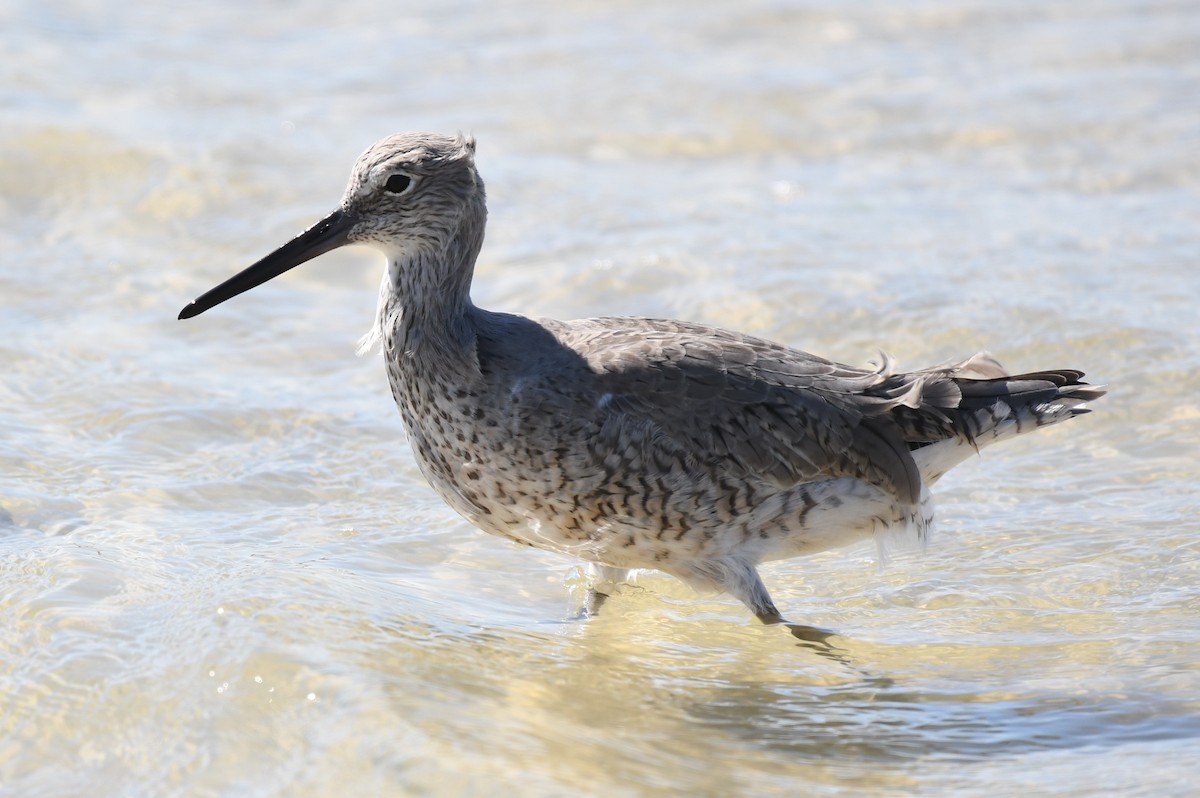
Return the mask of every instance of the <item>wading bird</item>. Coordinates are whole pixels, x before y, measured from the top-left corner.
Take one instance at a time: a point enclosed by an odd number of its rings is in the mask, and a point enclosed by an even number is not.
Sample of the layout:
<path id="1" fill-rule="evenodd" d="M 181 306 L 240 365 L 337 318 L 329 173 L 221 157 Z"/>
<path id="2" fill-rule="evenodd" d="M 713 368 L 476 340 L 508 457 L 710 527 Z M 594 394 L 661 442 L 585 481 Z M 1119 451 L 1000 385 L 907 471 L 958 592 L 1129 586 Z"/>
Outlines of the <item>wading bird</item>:
<path id="1" fill-rule="evenodd" d="M 385 138 L 361 154 L 338 209 L 288 243 L 185 307 L 179 318 L 190 318 L 343 244 L 365 244 L 388 258 L 370 343 L 381 345 L 392 391 L 421 471 L 446 502 L 475 526 L 515 542 L 579 557 L 592 565 L 591 611 L 630 569 L 656 568 L 699 588 L 728 591 L 766 624 L 784 621 L 757 572 L 759 563 L 809 554 L 905 527 L 923 539 L 933 521 L 929 487 L 955 465 L 989 444 L 1087 412 L 1084 403 L 1105 393 L 1068 368 L 1008 376 L 989 355 L 911 372 L 898 372 L 887 358 L 875 369 L 851 367 L 748 335 L 684 321 L 621 317 L 560 321 L 481 310 L 469 298 L 473 271 L 484 237 L 486 206 L 472 139 L 410 132 Z"/>

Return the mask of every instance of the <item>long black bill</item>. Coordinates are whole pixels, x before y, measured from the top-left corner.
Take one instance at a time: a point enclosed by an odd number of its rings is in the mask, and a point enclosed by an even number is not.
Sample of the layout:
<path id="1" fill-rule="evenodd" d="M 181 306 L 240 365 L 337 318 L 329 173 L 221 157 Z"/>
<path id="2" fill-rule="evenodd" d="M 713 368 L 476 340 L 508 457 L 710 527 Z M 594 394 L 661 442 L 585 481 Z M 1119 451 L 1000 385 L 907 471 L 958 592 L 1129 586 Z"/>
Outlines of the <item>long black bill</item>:
<path id="1" fill-rule="evenodd" d="M 338 209 L 281 247 L 244 270 L 205 293 L 184 307 L 179 314 L 178 319 L 189 319 L 219 304 L 278 276 L 291 269 L 347 243 L 348 234 L 356 222 L 356 218 Z"/>

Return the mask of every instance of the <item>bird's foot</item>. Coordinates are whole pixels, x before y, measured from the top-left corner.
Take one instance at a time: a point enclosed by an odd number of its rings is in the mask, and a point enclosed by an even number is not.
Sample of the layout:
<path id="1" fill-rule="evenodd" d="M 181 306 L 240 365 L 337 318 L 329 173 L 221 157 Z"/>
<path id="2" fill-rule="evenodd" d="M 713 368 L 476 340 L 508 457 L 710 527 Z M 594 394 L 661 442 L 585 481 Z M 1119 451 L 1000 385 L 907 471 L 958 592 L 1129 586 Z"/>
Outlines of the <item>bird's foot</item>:
<path id="1" fill-rule="evenodd" d="M 837 635 L 834 631 L 791 622 L 782 617 L 774 606 L 770 607 L 755 614 L 764 625 L 779 625 L 787 629 L 794 637 L 806 643 L 814 643 L 829 649 L 833 648 L 828 639 Z"/>
<path id="2" fill-rule="evenodd" d="M 831 630 L 783 621 L 782 624 L 793 636 L 802 641 L 810 643 L 815 643 L 829 647 L 828 639 L 837 635 L 837 633 Z"/>

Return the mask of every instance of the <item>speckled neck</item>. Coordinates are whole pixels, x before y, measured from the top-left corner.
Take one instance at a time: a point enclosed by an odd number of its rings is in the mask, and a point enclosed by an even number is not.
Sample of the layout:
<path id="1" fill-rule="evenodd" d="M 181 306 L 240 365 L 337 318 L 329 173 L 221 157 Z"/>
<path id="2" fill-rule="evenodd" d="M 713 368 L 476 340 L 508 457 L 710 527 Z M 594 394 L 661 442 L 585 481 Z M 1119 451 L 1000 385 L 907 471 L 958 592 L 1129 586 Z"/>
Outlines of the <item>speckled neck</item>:
<path id="1" fill-rule="evenodd" d="M 421 371 L 447 374 L 467 369 L 474 372 L 475 323 L 476 311 L 470 297 L 475 262 L 483 242 L 483 219 L 469 220 L 465 215 L 457 231 L 441 247 L 424 249 L 414 253 L 399 253 L 390 258 L 381 288 L 379 329 L 389 360 L 394 358 L 402 369 L 421 367 Z"/>

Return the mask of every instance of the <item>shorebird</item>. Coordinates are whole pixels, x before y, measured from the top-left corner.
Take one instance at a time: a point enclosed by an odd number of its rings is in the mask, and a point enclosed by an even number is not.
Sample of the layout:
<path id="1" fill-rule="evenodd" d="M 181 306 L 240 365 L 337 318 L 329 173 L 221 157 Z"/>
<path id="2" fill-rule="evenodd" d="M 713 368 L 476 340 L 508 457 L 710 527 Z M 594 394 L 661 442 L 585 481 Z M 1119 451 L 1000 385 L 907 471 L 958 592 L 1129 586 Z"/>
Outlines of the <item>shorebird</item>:
<path id="1" fill-rule="evenodd" d="M 382 139 L 359 156 L 338 209 L 286 244 L 184 307 L 178 318 L 188 319 L 324 253 L 349 243 L 373 246 L 387 257 L 375 322 L 363 345 L 381 345 L 393 394 L 422 474 L 446 502 L 475 526 L 517 543 L 576 556 L 592 567 L 586 615 L 633 569 L 658 569 L 704 591 L 726 591 L 742 601 L 765 624 L 785 622 L 759 576 L 757 565 L 841 546 L 899 529 L 925 539 L 934 518 L 929 487 L 953 466 L 992 443 L 1088 412 L 1085 403 L 1105 393 L 1070 368 L 1009 375 L 985 352 L 955 363 L 902 373 L 886 355 L 873 369 L 852 367 L 746 334 L 684 321 L 621 317 L 561 321 L 488 311 L 474 305 L 469 294 L 488 213 L 472 138 L 407 132 Z"/>

